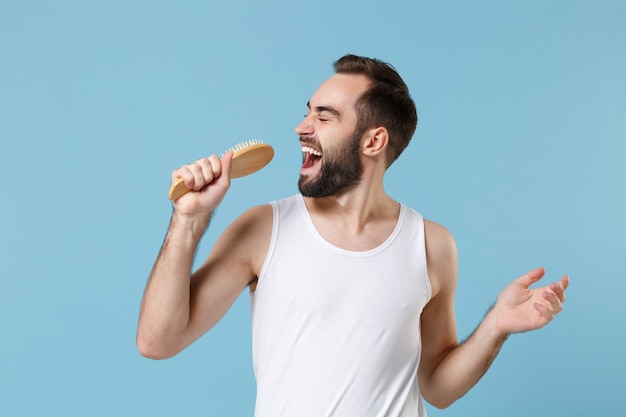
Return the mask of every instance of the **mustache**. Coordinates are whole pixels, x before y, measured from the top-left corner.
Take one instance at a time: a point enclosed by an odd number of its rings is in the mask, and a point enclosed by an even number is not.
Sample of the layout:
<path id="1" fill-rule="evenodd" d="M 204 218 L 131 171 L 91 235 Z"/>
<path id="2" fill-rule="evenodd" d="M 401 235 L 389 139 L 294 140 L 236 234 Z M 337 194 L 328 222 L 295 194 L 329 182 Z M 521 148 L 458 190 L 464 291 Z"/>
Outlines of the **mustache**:
<path id="1" fill-rule="evenodd" d="M 302 145 L 308 146 L 318 150 L 321 151 L 321 145 L 318 141 L 311 137 L 307 136 L 301 136 L 300 135 L 299 140 Z"/>

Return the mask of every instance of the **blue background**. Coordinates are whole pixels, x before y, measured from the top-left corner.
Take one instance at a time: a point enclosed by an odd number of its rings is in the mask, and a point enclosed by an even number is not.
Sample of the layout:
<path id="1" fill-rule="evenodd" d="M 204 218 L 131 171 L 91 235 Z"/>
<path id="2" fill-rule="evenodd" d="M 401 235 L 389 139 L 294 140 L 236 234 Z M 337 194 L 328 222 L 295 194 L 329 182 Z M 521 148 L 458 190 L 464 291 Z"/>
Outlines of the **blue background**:
<path id="1" fill-rule="evenodd" d="M 0 1 L 0 169 L 3 184 L 0 211 L 0 416 L 252 416 L 255 392 L 251 361 L 249 299 L 244 293 L 215 329 L 175 358 L 160 362 L 141 358 L 135 347 L 136 319 L 146 279 L 162 241 L 172 209 L 166 197 L 171 169 L 199 157 L 221 152 L 243 139 L 260 138 L 275 146 L 275 160 L 257 175 L 235 180 L 197 254 L 202 262 L 216 236 L 246 207 L 294 194 L 301 157 L 294 128 L 306 110 L 306 102 L 321 82 L 332 74 L 332 62 L 347 52 L 389 60 L 405 78 L 417 104 L 420 121 L 412 144 L 386 175 L 388 193 L 453 231 L 460 251 L 460 279 L 456 304 L 460 339 L 470 334 L 500 290 L 512 279 L 539 265 L 546 267 L 550 281 L 570 273 L 572 282 L 564 312 L 544 330 L 511 337 L 489 373 L 470 393 L 444 412 L 429 408 L 429 416 L 610 416 L 623 414 L 626 334 L 624 294 L 626 135 L 626 3 L 622 1 L 320 1 L 311 3 L 288 1 Z"/>

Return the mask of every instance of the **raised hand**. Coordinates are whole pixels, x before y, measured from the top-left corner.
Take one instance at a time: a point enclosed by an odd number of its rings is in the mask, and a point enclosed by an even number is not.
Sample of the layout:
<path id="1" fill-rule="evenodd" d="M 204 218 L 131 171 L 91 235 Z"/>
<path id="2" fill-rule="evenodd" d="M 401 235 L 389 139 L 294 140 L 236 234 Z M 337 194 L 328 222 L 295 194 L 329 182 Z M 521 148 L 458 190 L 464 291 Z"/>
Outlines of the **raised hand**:
<path id="1" fill-rule="evenodd" d="M 518 333 L 538 329 L 549 323 L 562 309 L 562 303 L 566 300 L 565 291 L 569 284 L 569 277 L 565 274 L 559 282 L 554 282 L 547 286 L 531 289 L 530 286 L 538 281 L 544 276 L 545 272 L 544 268 L 537 268 L 520 277 L 507 286 L 500 294 L 494 308 L 496 316 L 496 324 L 499 331 L 503 333 Z"/>
<path id="2" fill-rule="evenodd" d="M 174 203 L 175 211 L 180 214 L 211 213 L 217 208 L 230 186 L 230 177 L 232 157 L 232 152 L 227 152 L 221 160 L 217 155 L 213 155 L 207 158 L 203 158 L 192 163 L 181 167 L 172 172 L 172 183 L 182 177 L 186 187 L 192 191 L 177 199 Z"/>

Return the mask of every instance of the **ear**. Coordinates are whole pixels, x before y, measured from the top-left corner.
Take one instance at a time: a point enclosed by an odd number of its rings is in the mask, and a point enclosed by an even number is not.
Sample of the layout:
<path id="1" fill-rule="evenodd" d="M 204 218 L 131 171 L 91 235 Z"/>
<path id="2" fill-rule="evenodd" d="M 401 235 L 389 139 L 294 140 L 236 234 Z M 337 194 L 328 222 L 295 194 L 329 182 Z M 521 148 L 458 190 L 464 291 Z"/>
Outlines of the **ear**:
<path id="1" fill-rule="evenodd" d="M 362 151 L 364 155 L 369 156 L 385 155 L 387 144 L 388 146 L 389 137 L 387 129 L 384 127 L 378 127 L 370 129 L 366 132 L 364 140 L 362 144 Z"/>

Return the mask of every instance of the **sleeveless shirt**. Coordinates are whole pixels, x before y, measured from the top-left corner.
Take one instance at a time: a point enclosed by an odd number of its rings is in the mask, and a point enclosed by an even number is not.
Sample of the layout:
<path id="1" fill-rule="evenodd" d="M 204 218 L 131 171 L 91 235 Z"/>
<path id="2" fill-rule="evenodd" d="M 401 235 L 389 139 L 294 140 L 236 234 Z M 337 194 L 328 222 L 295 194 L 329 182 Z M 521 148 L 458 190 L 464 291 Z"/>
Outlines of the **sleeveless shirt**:
<path id="1" fill-rule="evenodd" d="M 421 350 L 420 315 L 431 296 L 430 282 L 427 275 L 423 218 L 419 213 L 402 204 L 395 229 L 384 243 L 374 249 L 358 252 L 341 249 L 328 243 L 317 231 L 307 210 L 302 195 L 272 202 L 273 220 L 271 243 L 255 291 L 251 294 L 253 362 L 257 386 L 255 417 L 426 417 L 418 385 L 417 374 Z"/>

